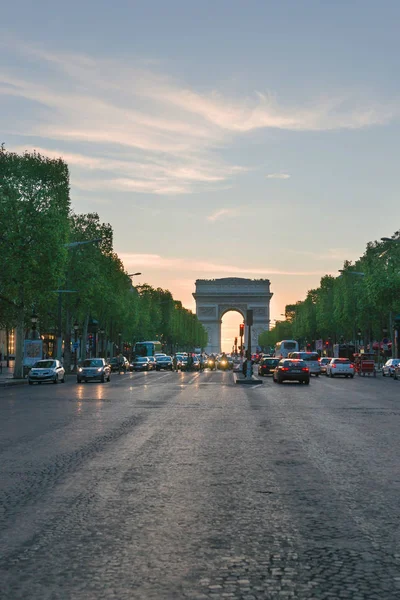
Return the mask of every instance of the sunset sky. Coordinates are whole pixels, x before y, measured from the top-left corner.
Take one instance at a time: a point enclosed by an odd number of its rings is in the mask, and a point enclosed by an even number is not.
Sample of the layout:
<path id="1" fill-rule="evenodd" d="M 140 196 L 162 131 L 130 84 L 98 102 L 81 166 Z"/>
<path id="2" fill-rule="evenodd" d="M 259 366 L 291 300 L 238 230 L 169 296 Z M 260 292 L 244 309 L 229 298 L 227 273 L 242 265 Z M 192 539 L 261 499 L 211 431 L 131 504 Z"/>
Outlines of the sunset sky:
<path id="1" fill-rule="evenodd" d="M 44 154 L 63 157 L 70 166 L 72 203 L 77 212 L 98 211 L 102 220 L 113 224 L 116 248 L 129 272 L 142 271 L 136 282 L 167 288 L 189 308 L 195 308 L 192 296 L 195 279 L 231 276 L 271 279 L 272 319 L 279 319 L 286 304 L 303 298 L 325 273 L 337 273 L 345 259 L 355 260 L 363 253 L 367 242 L 398 230 L 399 80 L 400 45 L 399 38 L 400 3 L 396 1 L 223 0 L 201 1 L 72 0 L 67 3 L 19 0 L 2 5 L 0 25 L 0 139 L 10 151 L 38 150 Z M 229 350 L 240 318 L 237 314 L 224 320 L 224 347 Z"/>

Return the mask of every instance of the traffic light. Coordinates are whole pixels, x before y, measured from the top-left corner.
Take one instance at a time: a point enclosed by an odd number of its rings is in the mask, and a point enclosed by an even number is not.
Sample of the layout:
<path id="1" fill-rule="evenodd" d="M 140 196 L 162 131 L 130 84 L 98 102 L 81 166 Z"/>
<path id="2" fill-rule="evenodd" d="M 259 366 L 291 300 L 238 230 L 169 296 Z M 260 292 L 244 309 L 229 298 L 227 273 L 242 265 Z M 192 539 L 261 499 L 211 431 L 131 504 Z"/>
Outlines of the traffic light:
<path id="1" fill-rule="evenodd" d="M 242 337 L 244 334 L 244 325 L 243 323 L 239 325 L 240 329 L 240 336 Z"/>

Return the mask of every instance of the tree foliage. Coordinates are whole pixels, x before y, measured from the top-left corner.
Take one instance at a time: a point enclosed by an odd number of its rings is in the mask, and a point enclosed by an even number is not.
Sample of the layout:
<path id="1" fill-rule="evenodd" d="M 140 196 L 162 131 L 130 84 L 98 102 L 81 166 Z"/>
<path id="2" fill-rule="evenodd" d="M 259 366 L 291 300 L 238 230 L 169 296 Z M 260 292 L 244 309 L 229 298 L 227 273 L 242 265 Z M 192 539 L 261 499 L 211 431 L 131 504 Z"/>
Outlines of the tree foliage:
<path id="1" fill-rule="evenodd" d="M 383 331 L 388 330 L 387 337 L 393 338 L 391 330 L 394 324 L 394 317 L 400 314 L 400 232 L 396 231 L 392 237 L 392 241 L 376 241 L 368 243 L 364 254 L 356 262 L 345 261 L 340 275 L 336 277 L 327 274 L 321 278 L 320 285 L 316 290 L 310 290 L 305 299 L 294 304 L 285 306 L 286 321 L 277 322 L 274 328 L 260 336 L 259 343 L 264 347 L 273 345 L 282 339 L 293 338 L 299 340 L 301 344 L 312 343 L 317 339 L 329 340 L 333 343 L 342 341 L 355 343 L 359 337 L 367 344 L 373 341 L 380 341 L 384 335 Z"/>
<path id="2" fill-rule="evenodd" d="M 121 260 L 113 249 L 113 231 L 110 224 L 102 223 L 97 213 L 76 214 L 70 208 L 68 167 L 62 159 L 50 159 L 36 152 L 19 155 L 5 150 L 3 145 L 0 150 L 0 222 L 4 224 L 0 233 L 0 255 L 3 263 L 0 272 L 0 327 L 19 327 L 17 338 L 21 344 L 25 328 L 29 326 L 33 307 L 39 316 L 41 332 L 57 333 L 59 290 L 62 290 L 62 333 L 69 353 L 72 323 L 77 322 L 81 337 L 85 339 L 90 323 L 96 323 L 104 332 L 107 347 L 113 352 L 122 341 L 131 344 L 140 340 L 160 339 L 168 349 L 202 347 L 207 344 L 207 334 L 195 315 L 172 297 L 170 291 L 146 285 L 134 288 Z M 19 358 L 22 358 L 22 346 L 19 347 Z"/>

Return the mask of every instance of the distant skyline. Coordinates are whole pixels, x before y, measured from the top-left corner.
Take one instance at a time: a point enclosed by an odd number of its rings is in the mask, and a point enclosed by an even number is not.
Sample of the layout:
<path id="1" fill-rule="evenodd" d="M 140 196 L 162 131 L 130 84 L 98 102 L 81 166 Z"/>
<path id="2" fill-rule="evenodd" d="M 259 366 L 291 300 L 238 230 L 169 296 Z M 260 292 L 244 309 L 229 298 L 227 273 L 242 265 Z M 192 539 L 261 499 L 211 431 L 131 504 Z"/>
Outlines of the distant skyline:
<path id="1" fill-rule="evenodd" d="M 72 205 L 77 212 L 98 211 L 101 220 L 113 224 L 115 248 L 129 272 L 141 271 L 143 275 L 134 281 L 167 288 L 189 308 L 194 309 L 193 293 L 196 279 L 233 276 L 271 279 L 271 319 L 280 319 L 286 304 L 303 299 L 325 273 L 337 274 L 345 259 L 356 260 L 364 251 L 367 243 L 398 230 L 394 217 L 398 211 L 399 95 L 399 2 L 286 0 L 278 2 L 256 0 L 191 3 L 183 0 L 132 2 L 127 0 L 75 2 L 62 5 L 18 0 L 3 7 L 0 28 L 0 139 L 9 151 L 37 150 L 48 156 L 62 156 L 70 168 Z M 227 315 L 223 331 L 225 349 L 229 349 L 240 317 Z"/>

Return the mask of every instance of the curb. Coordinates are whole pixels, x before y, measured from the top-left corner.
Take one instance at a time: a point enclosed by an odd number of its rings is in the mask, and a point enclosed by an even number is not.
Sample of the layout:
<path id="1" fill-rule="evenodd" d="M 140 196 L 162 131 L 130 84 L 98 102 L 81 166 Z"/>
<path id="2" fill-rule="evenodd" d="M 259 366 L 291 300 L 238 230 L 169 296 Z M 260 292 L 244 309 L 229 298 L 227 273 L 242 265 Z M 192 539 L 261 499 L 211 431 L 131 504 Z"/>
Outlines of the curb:
<path id="1" fill-rule="evenodd" d="M 9 378 L 11 379 L 1 380 L 0 381 L 0 388 L 3 387 L 11 387 L 13 386 L 27 384 L 28 380 L 26 379 L 15 379 Z"/>
<path id="2" fill-rule="evenodd" d="M 234 373 L 234 380 L 235 384 L 250 385 L 258 385 L 263 384 L 262 380 L 257 378 L 253 375 L 251 379 L 243 378 L 239 377 L 238 375 Z"/>

